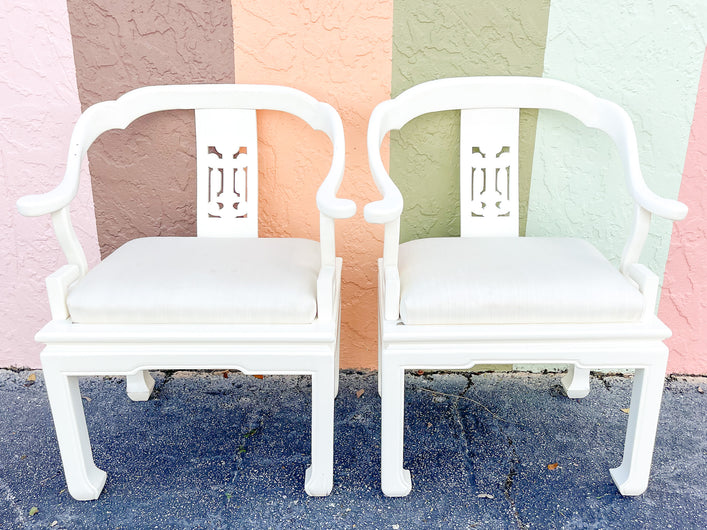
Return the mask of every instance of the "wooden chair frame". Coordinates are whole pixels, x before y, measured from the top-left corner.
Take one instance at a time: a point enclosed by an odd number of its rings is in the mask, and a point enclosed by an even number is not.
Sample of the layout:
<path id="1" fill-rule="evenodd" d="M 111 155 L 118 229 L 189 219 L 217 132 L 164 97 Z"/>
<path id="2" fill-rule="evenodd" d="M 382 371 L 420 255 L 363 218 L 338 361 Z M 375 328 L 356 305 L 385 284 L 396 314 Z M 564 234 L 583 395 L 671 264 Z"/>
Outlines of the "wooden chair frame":
<path id="1" fill-rule="evenodd" d="M 312 463 L 306 472 L 305 489 L 309 495 L 326 495 L 332 490 L 334 401 L 338 385 L 338 372 L 341 259 L 335 255 L 334 220 L 353 216 L 355 203 L 335 196 L 343 176 L 345 149 L 342 121 L 333 107 L 297 90 L 280 86 L 224 85 L 159 86 L 136 89 L 115 100 L 96 104 L 82 114 L 72 134 L 65 177 L 58 187 L 46 194 L 22 197 L 18 202 L 19 211 L 28 217 L 49 214 L 68 263 L 46 279 L 53 319 L 35 337 L 45 345 L 41 360 L 69 491 L 76 500 L 97 499 L 104 485 L 107 475 L 94 464 L 77 378 L 90 375 L 126 375 L 128 380 L 128 393 L 132 399 L 148 399 L 154 383 L 147 370 L 231 369 L 253 374 L 303 374 L 312 376 Z M 231 120 L 231 109 L 243 109 L 251 114 L 251 123 L 254 127 L 256 109 L 283 111 L 299 117 L 314 129 L 325 132 L 334 146 L 331 167 L 318 190 L 316 199 L 320 214 L 321 265 L 316 286 L 317 317 L 311 324 L 95 324 L 72 322 L 66 302 L 71 286 L 88 272 L 87 260 L 71 224 L 69 207 L 78 190 L 81 164 L 90 145 L 105 131 L 125 128 L 137 118 L 146 114 L 172 109 L 196 109 L 198 130 L 200 119 L 222 120 L 218 127 L 225 131 L 239 125 Z M 244 228 L 217 233 L 204 225 L 199 214 L 199 236 L 257 237 L 257 220 Z M 198 114 L 218 110 L 209 117 Z"/>
<path id="2" fill-rule="evenodd" d="M 404 496 L 410 492 L 412 485 L 409 471 L 403 468 L 404 399 L 404 372 L 408 369 L 467 369 L 479 364 L 515 363 L 568 364 L 571 368 L 563 382 L 570 396 L 587 394 L 589 369 L 635 368 L 635 372 L 623 461 L 611 474 L 622 495 L 640 495 L 647 488 L 668 354 L 664 341 L 672 333 L 654 314 L 659 282 L 657 276 L 638 261 L 647 235 L 652 213 L 672 220 L 682 219 L 687 213 L 686 206 L 676 201 L 662 198 L 650 191 L 641 174 L 635 133 L 629 116 L 621 107 L 570 84 L 549 79 L 513 77 L 480 77 L 436 80 L 420 84 L 377 106 L 371 115 L 368 131 L 368 149 L 371 172 L 383 199 L 366 205 L 364 213 L 367 222 L 383 224 L 385 228 L 383 257 L 379 261 L 379 389 L 382 399 L 382 489 L 387 496 Z M 616 143 L 623 165 L 628 189 L 635 203 L 634 222 L 621 258 L 620 271 L 637 286 L 644 298 L 643 315 L 636 322 L 445 325 L 405 325 L 400 318 L 400 281 L 398 255 L 403 197 L 385 169 L 380 154 L 380 144 L 389 131 L 399 129 L 415 117 L 432 112 L 462 109 L 462 114 L 480 109 L 504 110 L 522 108 L 552 109 L 570 114 L 587 126 L 605 131 Z M 462 220 L 462 237 L 481 234 L 465 233 L 465 224 Z M 517 236 L 517 224 L 515 234 L 501 231 L 502 235 Z"/>

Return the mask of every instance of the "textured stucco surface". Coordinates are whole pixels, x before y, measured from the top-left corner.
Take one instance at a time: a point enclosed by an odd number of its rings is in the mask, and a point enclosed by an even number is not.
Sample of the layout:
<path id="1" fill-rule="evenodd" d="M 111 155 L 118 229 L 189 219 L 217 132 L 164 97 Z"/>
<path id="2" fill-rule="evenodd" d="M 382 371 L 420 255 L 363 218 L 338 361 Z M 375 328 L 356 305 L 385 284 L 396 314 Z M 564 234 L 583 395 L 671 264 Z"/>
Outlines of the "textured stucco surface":
<path id="1" fill-rule="evenodd" d="M 365 139 L 368 118 L 374 105 L 390 97 L 391 23 L 393 6 L 391 1 L 366 0 L 353 3 L 308 2 L 304 5 L 296 0 L 270 0 L 256 4 L 233 1 L 236 82 L 280 84 L 298 88 L 335 107 L 342 117 L 346 139 L 346 170 L 339 196 L 354 200 L 360 208 L 354 218 L 337 222 L 337 254 L 344 259 L 342 287 L 341 366 L 346 367 L 377 367 L 376 258 L 382 255 L 382 228 L 364 223 L 361 206 L 378 198 L 368 168 Z M 261 179 L 259 232 L 265 236 L 294 236 L 318 239 L 319 217 L 315 202 L 315 193 L 329 166 L 331 154 L 330 142 L 320 133 L 315 133 L 297 119 L 274 113 L 260 113 L 258 123 L 260 131 L 259 159 Z"/>
<path id="2" fill-rule="evenodd" d="M 486 3 L 455 1 L 396 0 L 394 7 L 392 94 L 396 96 L 409 87 L 432 79 L 473 75 L 521 75 L 540 76 L 542 72 L 550 0 L 536 0 L 521 2 L 506 0 Z M 459 235 L 459 112 L 428 114 L 416 119 L 400 131 L 391 133 L 391 175 L 403 194 L 405 205 L 401 226 L 401 241 L 425 237 Z M 536 112 L 522 111 L 520 132 L 519 169 L 521 213 L 521 233 L 524 228 L 535 132 Z"/>
<path id="3" fill-rule="evenodd" d="M 707 34 L 707 4 L 702 0 L 644 2 L 636 0 L 601 0 L 589 3 L 581 0 L 553 0 L 550 11 L 544 76 L 569 81 L 624 107 L 634 121 L 644 177 L 649 186 L 660 195 L 676 199 L 681 178 Z M 633 213 L 633 203 L 627 192 L 618 153 L 607 135 L 585 128 L 573 119 L 555 113 L 541 112 L 538 120 L 527 229 L 529 235 L 568 235 L 587 238 L 617 264 L 627 236 Z M 671 225 L 667 220 L 655 219 L 641 260 L 662 278 L 670 241 Z"/>
<path id="4" fill-rule="evenodd" d="M 62 180 L 72 127 L 80 113 L 66 5 L 61 2 L 29 0 L 18 4 L 4 4 L 0 12 L 0 144 L 0 222 L 3 236 L 0 241 L 0 318 L 2 325 L 0 336 L 0 366 L 16 365 L 38 367 L 41 345 L 33 341 L 34 334 L 50 319 L 44 279 L 66 262 L 50 226 L 49 216 L 37 218 L 24 218 L 16 211 L 15 202 L 23 194 L 48 192 Z M 84 169 L 79 194 L 71 206 L 76 233 L 83 244 L 90 264 L 99 260 L 89 174 Z"/>
<path id="5" fill-rule="evenodd" d="M 160 0 L 112 2 L 108 0 L 68 0 L 78 85 L 82 109 L 96 102 L 113 99 L 134 88 L 147 85 L 194 83 L 226 83 L 234 81 L 233 47 L 230 2 Z M 105 256 L 125 242 L 136 237 L 163 235 L 182 236 L 196 234 L 195 213 L 196 186 L 195 141 L 193 112 L 176 111 L 150 115 L 137 121 L 126 130 L 107 133 L 94 144 L 89 154 L 101 254 Z"/>
<path id="6" fill-rule="evenodd" d="M 688 205 L 689 213 L 686 219 L 674 225 L 668 261 L 666 267 L 659 317 L 673 330 L 673 336 L 667 342 L 671 350 L 668 371 L 674 373 L 706 374 L 707 370 L 707 229 L 705 222 L 707 215 L 707 53 L 706 49 L 693 121 L 678 199 Z"/>

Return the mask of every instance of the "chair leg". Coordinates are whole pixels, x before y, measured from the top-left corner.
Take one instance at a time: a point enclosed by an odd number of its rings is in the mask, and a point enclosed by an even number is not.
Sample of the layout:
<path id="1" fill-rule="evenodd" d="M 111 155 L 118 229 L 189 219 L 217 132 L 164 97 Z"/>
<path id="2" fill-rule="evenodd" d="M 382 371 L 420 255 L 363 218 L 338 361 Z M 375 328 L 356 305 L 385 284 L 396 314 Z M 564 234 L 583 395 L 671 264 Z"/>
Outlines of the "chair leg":
<path id="1" fill-rule="evenodd" d="M 379 381 L 382 381 L 381 440 L 381 485 L 383 493 L 387 496 L 394 497 L 405 496 L 409 494 L 412 486 L 410 472 L 403 468 L 404 418 L 404 370 L 392 363 L 387 363 L 384 357 L 383 364 L 379 366 Z"/>
<path id="2" fill-rule="evenodd" d="M 569 364 L 567 374 L 561 379 L 561 383 L 568 397 L 577 399 L 586 397 L 589 393 L 590 389 L 590 370 L 585 368 L 580 368 L 573 364 Z"/>
<path id="3" fill-rule="evenodd" d="M 335 349 L 334 375 L 334 398 L 338 397 L 339 387 L 339 383 L 340 361 L 340 329 L 337 332 L 337 337 Z"/>
<path id="4" fill-rule="evenodd" d="M 629 416 L 625 440 L 623 460 L 619 467 L 610 470 L 613 479 L 621 494 L 627 496 L 633 496 L 643 494 L 647 488 L 648 484 L 663 390 L 666 366 L 667 360 L 646 368 L 637 369 L 634 377 Z"/>
<path id="5" fill-rule="evenodd" d="M 335 382 L 331 375 L 333 370 L 331 366 L 312 374 L 312 430 L 311 437 L 312 443 L 311 452 L 312 462 L 305 475 L 305 492 L 311 496 L 326 496 L 331 492 L 333 485 L 333 442 L 334 420 L 334 392 Z"/>
<path id="6" fill-rule="evenodd" d="M 147 401 L 151 394 L 155 384 L 155 382 L 148 370 L 144 370 L 136 372 L 138 373 L 126 376 L 127 386 L 127 394 L 130 399 L 134 401 Z"/>
<path id="7" fill-rule="evenodd" d="M 75 500 L 93 500 L 98 498 L 106 481 L 107 474 L 95 466 L 90 444 L 78 382 L 78 377 L 64 375 L 57 370 L 44 369 L 44 377 L 58 441 L 62 461 L 69 492 Z"/>
<path id="8" fill-rule="evenodd" d="M 381 330 L 382 322 L 382 315 L 379 314 L 378 323 L 378 340 L 377 344 L 378 348 L 378 375 L 377 379 L 378 391 L 379 397 L 382 397 L 382 378 L 381 374 L 382 362 L 382 328 Z"/>

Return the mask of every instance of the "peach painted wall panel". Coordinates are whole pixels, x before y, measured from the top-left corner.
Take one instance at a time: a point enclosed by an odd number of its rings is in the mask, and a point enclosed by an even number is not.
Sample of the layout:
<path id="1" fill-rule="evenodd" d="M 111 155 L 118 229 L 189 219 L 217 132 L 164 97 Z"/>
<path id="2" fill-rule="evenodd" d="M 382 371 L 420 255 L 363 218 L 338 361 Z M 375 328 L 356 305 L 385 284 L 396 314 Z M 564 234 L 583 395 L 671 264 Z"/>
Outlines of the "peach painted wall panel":
<path id="1" fill-rule="evenodd" d="M 33 341 L 34 334 L 50 319 L 44 278 L 65 263 L 47 216 L 38 218 L 24 218 L 18 214 L 14 203 L 22 194 L 47 192 L 58 184 L 63 176 L 71 131 L 80 113 L 69 24 L 65 3 L 28 0 L 0 10 L 0 148 L 0 221 L 3 236 L 0 240 L 0 321 L 2 325 L 0 336 L 0 366 L 21 366 L 38 367 L 41 345 Z M 97 263 L 98 255 L 95 222 L 88 171 L 84 168 L 78 197 L 74 200 L 72 213 L 77 233 L 86 251 L 89 264 Z"/>
<path id="2" fill-rule="evenodd" d="M 375 368 L 377 364 L 376 258 L 382 254 L 382 228 L 364 223 L 361 206 L 378 197 L 369 173 L 365 141 L 368 117 L 377 103 L 390 97 L 393 1 L 366 0 L 359 2 L 308 2 L 306 7 L 294 0 L 270 0 L 256 3 L 234 0 L 232 5 L 235 49 L 235 76 L 237 82 L 279 84 L 295 87 L 333 105 L 342 116 L 347 144 L 345 177 L 339 196 L 352 199 L 360 206 L 355 218 L 337 222 L 337 254 L 343 258 L 341 364 L 345 368 L 360 367 Z M 311 132 L 295 118 L 285 119 L 275 113 L 261 113 L 259 117 L 261 185 L 260 206 L 261 210 L 260 233 L 264 236 L 296 236 L 318 239 L 318 215 L 314 199 L 317 187 L 326 174 L 331 152 L 330 144 L 321 134 Z"/>
<path id="3" fill-rule="evenodd" d="M 671 351 L 668 367 L 669 373 L 707 374 L 707 157 L 707 54 L 706 50 L 680 190 L 679 199 L 688 205 L 690 210 L 686 219 L 674 225 L 664 281 L 659 316 L 673 330 L 673 337 L 667 341 Z"/>

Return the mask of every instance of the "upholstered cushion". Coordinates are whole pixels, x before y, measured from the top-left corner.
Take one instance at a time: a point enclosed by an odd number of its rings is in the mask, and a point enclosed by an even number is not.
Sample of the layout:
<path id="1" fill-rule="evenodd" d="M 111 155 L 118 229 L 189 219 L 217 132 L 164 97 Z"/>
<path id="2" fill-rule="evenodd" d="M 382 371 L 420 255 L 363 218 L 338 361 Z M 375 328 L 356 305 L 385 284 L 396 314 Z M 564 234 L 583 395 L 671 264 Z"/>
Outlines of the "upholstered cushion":
<path id="1" fill-rule="evenodd" d="M 643 312 L 643 297 L 634 285 L 606 260 L 600 252 L 584 240 L 565 238 L 498 238 L 434 238 L 411 241 L 400 245 L 399 264 L 401 287 L 401 319 L 407 324 L 541 323 L 545 322 L 562 323 L 611 322 L 636 321 Z"/>
<path id="2" fill-rule="evenodd" d="M 320 248 L 318 242 L 301 239 L 233 238 L 192 238 L 157 237 L 132 240 L 118 249 L 92 270 L 70 290 L 67 302 L 72 321 L 84 323 L 311 323 L 316 315 L 316 283 L 320 265 Z"/>

